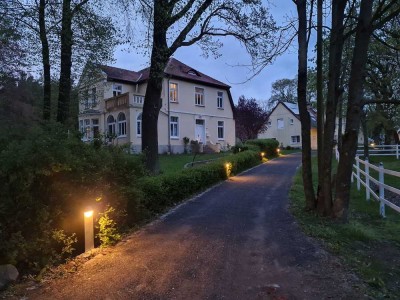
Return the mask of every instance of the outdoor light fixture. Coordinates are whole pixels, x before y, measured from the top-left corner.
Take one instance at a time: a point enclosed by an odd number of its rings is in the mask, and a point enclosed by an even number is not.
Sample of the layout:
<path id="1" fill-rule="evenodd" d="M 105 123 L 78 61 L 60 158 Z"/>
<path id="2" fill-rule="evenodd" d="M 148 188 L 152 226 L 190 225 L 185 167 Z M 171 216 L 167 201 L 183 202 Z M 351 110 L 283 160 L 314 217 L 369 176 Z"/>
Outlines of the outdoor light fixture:
<path id="1" fill-rule="evenodd" d="M 93 216 L 93 210 L 89 210 L 84 212 L 84 221 L 85 241 L 85 252 L 86 252 L 94 248 L 94 235 Z"/>
<path id="2" fill-rule="evenodd" d="M 281 149 L 277 148 L 277 153 L 280 154 L 280 150 Z"/>
<path id="3" fill-rule="evenodd" d="M 232 168 L 232 164 L 229 162 L 228 161 L 225 165 L 226 170 L 226 174 L 228 178 L 230 177 Z"/>

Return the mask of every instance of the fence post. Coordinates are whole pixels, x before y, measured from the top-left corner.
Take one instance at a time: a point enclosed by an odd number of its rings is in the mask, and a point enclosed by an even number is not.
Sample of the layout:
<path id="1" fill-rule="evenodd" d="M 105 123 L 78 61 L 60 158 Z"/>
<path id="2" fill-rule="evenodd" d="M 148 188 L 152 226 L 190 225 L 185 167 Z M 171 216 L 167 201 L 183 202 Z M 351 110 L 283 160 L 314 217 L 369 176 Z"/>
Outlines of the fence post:
<path id="1" fill-rule="evenodd" d="M 367 156 L 365 159 L 365 170 L 366 176 L 365 174 L 366 192 L 366 200 L 369 201 L 370 199 L 370 188 L 369 171 L 369 159 Z"/>
<path id="2" fill-rule="evenodd" d="M 379 167 L 379 189 L 380 207 L 380 215 L 383 217 L 385 217 L 385 205 L 383 200 L 384 198 L 384 185 L 383 187 L 384 181 L 384 171 L 383 164 L 384 163 L 380 162 Z"/>
<path id="3" fill-rule="evenodd" d="M 399 159 L 399 144 L 397 144 L 396 147 L 396 159 Z"/>
<path id="4" fill-rule="evenodd" d="M 358 154 L 356 157 L 356 166 L 357 182 L 357 188 L 359 192 L 360 190 L 360 166 L 359 159 L 360 161 Z"/>

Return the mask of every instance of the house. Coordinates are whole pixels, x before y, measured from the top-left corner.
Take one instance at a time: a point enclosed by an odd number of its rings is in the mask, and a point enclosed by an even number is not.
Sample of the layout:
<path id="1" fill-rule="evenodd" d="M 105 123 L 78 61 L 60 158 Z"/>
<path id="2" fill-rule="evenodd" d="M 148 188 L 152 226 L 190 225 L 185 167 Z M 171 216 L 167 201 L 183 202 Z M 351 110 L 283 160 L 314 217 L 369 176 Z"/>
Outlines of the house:
<path id="1" fill-rule="evenodd" d="M 161 95 L 162 107 L 159 114 L 158 123 L 158 135 L 159 153 L 184 153 L 184 137 L 195 140 L 216 151 L 226 148 L 235 143 L 234 105 L 230 91 L 230 86 L 192 68 L 176 59 L 171 58 L 165 69 Z M 114 144 L 129 144 L 131 152 L 141 152 L 142 119 L 142 111 L 149 73 L 149 68 L 138 71 L 133 71 L 107 66 L 99 66 L 90 72 L 88 67 L 81 77 L 80 84 L 79 125 L 85 141 L 91 141 L 97 134 L 103 134 Z"/>
<path id="2" fill-rule="evenodd" d="M 298 105 L 291 103 L 279 101 L 270 113 L 266 131 L 258 135 L 258 138 L 270 138 L 278 140 L 283 147 L 291 146 L 289 147 L 300 148 L 302 144 L 301 139 L 301 124 L 299 114 Z M 317 149 L 317 118 L 316 111 L 310 107 L 309 111 L 311 119 L 311 149 Z"/>

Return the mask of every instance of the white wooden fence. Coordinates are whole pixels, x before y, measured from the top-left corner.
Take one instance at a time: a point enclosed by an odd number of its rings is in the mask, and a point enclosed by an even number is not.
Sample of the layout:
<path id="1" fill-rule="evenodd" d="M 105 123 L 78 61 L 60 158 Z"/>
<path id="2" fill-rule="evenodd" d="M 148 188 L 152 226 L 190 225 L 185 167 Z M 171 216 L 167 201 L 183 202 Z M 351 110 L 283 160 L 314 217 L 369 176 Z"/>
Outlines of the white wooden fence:
<path id="1" fill-rule="evenodd" d="M 400 178 L 400 172 L 384 169 L 382 161 L 378 167 L 368 162 L 368 158 L 361 160 L 357 154 L 355 161 L 355 164 L 353 164 L 353 170 L 351 179 L 353 183 L 355 177 L 357 181 L 357 189 L 360 190 L 361 184 L 365 187 L 366 193 L 366 198 L 369 202 L 371 195 L 375 198 L 374 199 L 380 202 L 380 215 L 385 218 L 385 205 L 389 206 L 396 211 L 400 213 L 400 207 L 385 198 L 385 190 L 389 191 L 396 195 L 400 195 L 400 189 L 385 184 L 384 181 L 385 174 L 394 176 Z M 375 178 L 370 175 L 370 169 L 376 170 L 378 173 L 378 179 Z M 336 160 L 339 161 L 339 152 L 336 146 L 335 152 Z M 375 184 L 378 188 L 377 195 L 375 191 L 371 186 L 371 182 Z M 364 165 L 364 169 L 361 168 L 360 165 Z M 364 177 L 360 176 L 363 175 Z"/>
<path id="2" fill-rule="evenodd" d="M 360 190 L 361 184 L 365 187 L 366 193 L 366 198 L 369 202 L 371 195 L 375 198 L 374 199 L 380 202 L 380 215 L 385 218 L 385 204 L 400 213 L 400 207 L 385 198 L 385 192 L 386 190 L 400 196 L 400 189 L 390 186 L 384 183 L 385 174 L 394 176 L 400 178 L 400 172 L 384 169 L 382 161 L 377 167 L 373 164 L 369 163 L 368 158 L 366 160 L 362 160 L 357 156 L 355 160 L 355 164 L 353 166 L 352 178 L 352 182 L 354 182 L 354 177 L 357 181 L 357 189 Z M 370 168 L 378 172 L 378 179 L 375 178 L 370 175 Z M 374 183 L 379 189 L 376 191 L 371 187 L 371 183 Z M 363 169 L 359 166 L 364 165 Z"/>
<path id="3" fill-rule="evenodd" d="M 395 156 L 398 160 L 400 156 L 400 147 L 399 143 L 394 145 L 373 145 L 375 146 L 369 148 L 369 155 L 372 156 Z M 364 155 L 364 151 L 363 146 L 359 146 L 357 150 L 357 155 L 361 155 L 362 156 Z"/>

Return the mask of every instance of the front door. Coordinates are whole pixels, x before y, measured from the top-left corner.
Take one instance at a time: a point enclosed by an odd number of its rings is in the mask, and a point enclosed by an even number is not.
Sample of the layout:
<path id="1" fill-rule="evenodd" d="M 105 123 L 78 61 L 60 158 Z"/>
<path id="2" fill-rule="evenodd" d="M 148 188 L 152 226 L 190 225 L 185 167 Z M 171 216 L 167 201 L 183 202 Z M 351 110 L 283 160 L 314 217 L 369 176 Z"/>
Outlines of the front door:
<path id="1" fill-rule="evenodd" d="M 196 119 L 195 136 L 195 140 L 197 140 L 200 144 L 200 142 L 204 144 L 205 142 L 205 127 L 204 120 L 202 120 Z"/>

